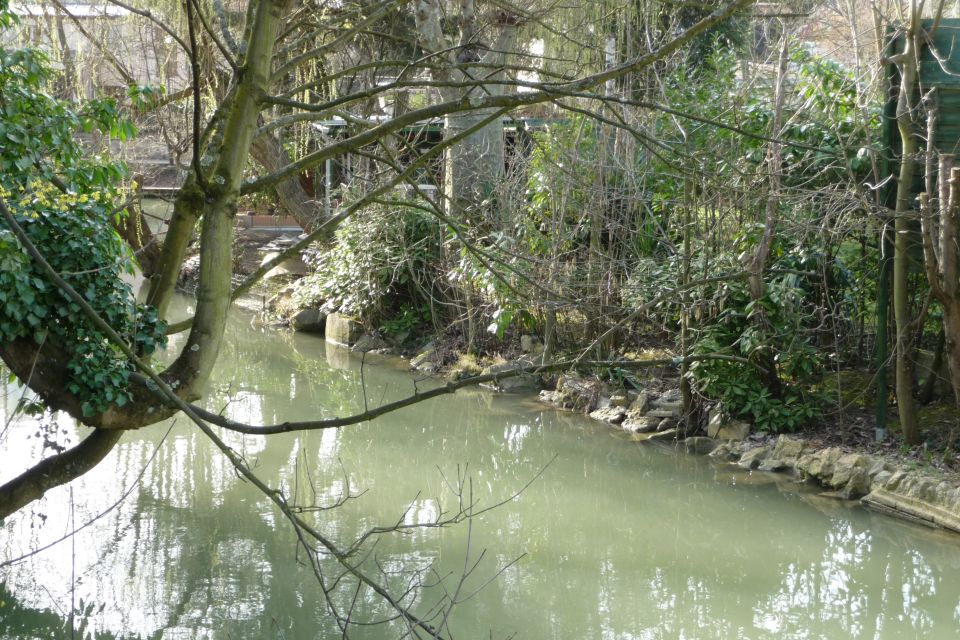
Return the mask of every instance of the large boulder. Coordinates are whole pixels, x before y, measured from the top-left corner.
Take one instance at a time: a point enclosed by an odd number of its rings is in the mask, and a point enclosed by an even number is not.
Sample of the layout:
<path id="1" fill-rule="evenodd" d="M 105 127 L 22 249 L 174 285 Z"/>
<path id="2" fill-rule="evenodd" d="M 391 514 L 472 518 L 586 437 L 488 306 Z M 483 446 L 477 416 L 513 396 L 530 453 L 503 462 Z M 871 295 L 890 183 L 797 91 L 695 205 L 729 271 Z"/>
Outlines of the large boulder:
<path id="1" fill-rule="evenodd" d="M 624 430 L 631 433 L 649 433 L 656 432 L 661 422 L 661 418 L 643 416 L 638 418 L 628 417 L 621 425 Z"/>
<path id="2" fill-rule="evenodd" d="M 859 498 L 871 493 L 872 481 L 866 470 L 862 468 L 854 468 L 845 484 L 839 488 L 839 496 L 848 500 Z"/>
<path id="3" fill-rule="evenodd" d="M 720 428 L 713 437 L 719 440 L 733 440 L 740 441 L 744 440 L 749 436 L 751 429 L 751 425 L 745 421 L 737 420 L 731 420 L 720 427 Z"/>
<path id="4" fill-rule="evenodd" d="M 674 441 L 678 438 L 679 434 L 677 429 L 669 429 L 664 431 L 659 431 L 648 436 L 647 440 L 652 441 Z"/>
<path id="5" fill-rule="evenodd" d="M 763 471 L 781 473 L 791 471 L 793 468 L 792 464 L 786 461 L 780 460 L 771 456 L 762 461 L 757 468 L 758 470 Z"/>
<path id="6" fill-rule="evenodd" d="M 867 487 L 869 490 L 869 481 L 870 477 L 867 472 L 873 461 L 871 457 L 867 455 L 854 453 L 850 453 L 841 456 L 833 465 L 833 474 L 825 483 L 835 488 L 842 488 L 848 485 L 854 477 L 860 478 L 861 476 L 867 478 L 868 483 Z"/>
<path id="7" fill-rule="evenodd" d="M 532 374 L 525 373 L 509 375 L 502 377 L 495 377 L 492 383 L 488 385 L 500 391 L 510 393 L 534 392 L 539 391 L 541 386 L 540 379 Z M 507 374 L 519 368 L 530 366 L 532 362 L 522 360 L 491 365 L 482 370 L 482 375 L 488 375 Z"/>
<path id="8" fill-rule="evenodd" d="M 746 452 L 740 457 L 739 465 L 744 468 L 752 470 L 759 468 L 759 467 L 763 461 L 770 457 L 771 449 L 768 445 L 762 445 L 764 446 L 757 447 Z"/>
<path id="9" fill-rule="evenodd" d="M 726 421 L 722 404 L 718 403 L 707 412 L 707 426 L 706 430 L 708 437 L 716 438 L 719 431 Z"/>
<path id="10" fill-rule="evenodd" d="M 835 466 L 843 455 L 843 451 L 835 447 L 819 450 L 804 455 L 800 457 L 796 464 L 796 468 L 805 475 L 816 480 L 826 483 L 832 478 L 834 472 Z"/>
<path id="11" fill-rule="evenodd" d="M 631 404 L 629 408 L 631 417 L 639 417 L 645 415 L 650 407 L 650 397 L 648 392 L 644 390 L 641 390 Z"/>
<path id="12" fill-rule="evenodd" d="M 557 385 L 557 391 L 565 393 L 568 400 L 568 408 L 589 412 L 597 408 L 601 393 L 600 384 L 594 380 L 585 380 L 573 375 L 561 375 Z"/>
<path id="13" fill-rule="evenodd" d="M 351 348 L 352 351 L 361 353 L 374 352 L 383 352 L 389 349 L 389 344 L 381 337 L 375 334 L 365 333 L 355 342 Z"/>
<path id="14" fill-rule="evenodd" d="M 710 457 L 723 462 L 735 462 L 739 459 L 741 454 L 739 448 L 728 442 L 720 442 L 716 448 L 711 452 L 709 454 Z"/>
<path id="15" fill-rule="evenodd" d="M 716 440 L 708 437 L 696 436 L 694 437 L 689 437 L 684 440 L 684 444 L 687 452 L 698 455 L 706 455 L 711 453 L 719 444 Z"/>
<path id="16" fill-rule="evenodd" d="M 308 308 L 300 311 L 293 316 L 290 320 L 290 327 L 297 331 L 313 333 L 324 333 L 326 329 L 326 321 L 327 315 L 318 309 Z"/>
<path id="17" fill-rule="evenodd" d="M 659 417 L 663 417 L 680 418 L 682 411 L 682 401 L 679 390 L 674 389 L 661 394 L 658 398 L 651 400 L 649 410 L 646 412 L 650 415 L 655 415 Z"/>
<path id="18" fill-rule="evenodd" d="M 609 397 L 609 406 L 614 407 L 623 408 L 625 413 L 630 404 L 630 401 L 627 395 L 621 394 L 615 394 Z"/>
<path id="19" fill-rule="evenodd" d="M 435 373 L 439 367 L 439 357 L 437 353 L 435 345 L 431 342 L 412 358 L 409 361 L 410 368 L 424 373 L 431 374 Z"/>
<path id="20" fill-rule="evenodd" d="M 802 441 L 782 434 L 777 440 L 772 453 L 771 457 L 787 462 L 794 463 L 809 451 L 809 445 Z"/>
<path id="21" fill-rule="evenodd" d="M 589 416 L 593 419 L 613 424 L 621 424 L 626 417 L 627 411 L 625 407 L 612 405 L 605 408 L 598 409 L 590 413 Z"/>
<path id="22" fill-rule="evenodd" d="M 717 404 L 708 411 L 707 437 L 714 438 L 720 440 L 732 440 L 741 441 L 746 439 L 750 433 L 751 427 L 749 423 L 743 421 L 730 419 L 726 414 L 721 403 Z"/>
<path id="23" fill-rule="evenodd" d="M 566 408 L 569 399 L 566 393 L 562 391 L 552 390 L 544 390 L 540 392 L 540 400 L 545 403 L 560 408 Z"/>

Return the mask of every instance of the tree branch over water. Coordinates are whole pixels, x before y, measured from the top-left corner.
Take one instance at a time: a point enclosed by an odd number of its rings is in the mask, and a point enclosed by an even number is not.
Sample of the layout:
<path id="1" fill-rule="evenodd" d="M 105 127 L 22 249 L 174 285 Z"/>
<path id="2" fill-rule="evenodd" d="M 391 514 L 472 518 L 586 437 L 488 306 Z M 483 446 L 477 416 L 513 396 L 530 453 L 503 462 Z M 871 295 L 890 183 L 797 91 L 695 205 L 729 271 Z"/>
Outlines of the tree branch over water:
<path id="1" fill-rule="evenodd" d="M 566 360 L 545 364 L 536 364 L 521 366 L 501 372 L 472 376 L 453 381 L 423 392 L 418 391 L 400 400 L 388 403 L 351 416 L 309 421 L 288 422 L 270 425 L 252 425 L 233 420 L 190 404 L 192 412 L 210 423 L 240 433 L 248 434 L 267 435 L 297 431 L 318 430 L 347 426 L 369 421 L 386 414 L 434 398 L 454 393 L 459 389 L 507 379 L 523 375 L 534 375 L 551 372 L 569 370 L 576 367 L 591 368 L 603 368 L 640 369 L 659 366 L 679 366 L 685 362 L 689 363 L 703 361 L 723 361 L 752 364 L 747 358 L 722 354 L 707 354 L 683 358 L 671 358 L 640 360 Z"/>
<path id="2" fill-rule="evenodd" d="M 63 452 L 47 458 L 38 463 L 17 477 L 0 486 L 0 521 L 29 504 L 42 498 L 49 489 L 66 484 L 82 476 L 95 467 L 109 454 L 123 435 L 123 431 L 96 429 L 76 446 Z"/>
<path id="3" fill-rule="evenodd" d="M 96 326 L 123 352 L 146 379 L 145 384 L 166 403 L 180 409 L 228 459 L 240 476 L 252 484 L 277 507 L 293 527 L 303 548 L 310 554 L 311 564 L 321 585 L 327 604 L 344 633 L 351 622 L 352 607 L 344 618 L 339 612 L 330 594 L 344 576 L 348 576 L 380 597 L 394 609 L 413 637 L 445 638 L 443 630 L 412 612 L 403 602 L 410 592 L 396 597 L 380 582 L 361 569 L 362 560 L 356 563 L 353 559 L 362 540 L 345 549 L 301 517 L 302 507 L 289 503 L 283 491 L 269 486 L 254 473 L 248 463 L 216 434 L 195 407 L 180 398 L 165 380 L 152 370 L 78 292 L 58 274 L 42 255 L 13 216 L 1 198 L 0 214 L 19 242 L 45 275 L 80 307 L 82 313 Z M 45 490 L 69 482 L 98 464 L 111 450 L 122 435 L 123 431 L 98 429 L 76 448 L 37 464 L 0 489 L 0 519 L 40 498 Z M 324 578 L 316 551 L 307 539 L 317 542 L 342 568 L 344 573 L 337 577 L 332 586 Z M 474 507 L 472 500 L 444 523 L 450 524 L 471 518 Z M 449 611 L 458 601 L 452 597 L 447 604 L 431 611 L 445 626 Z M 62 467 L 78 472 L 51 475 L 49 470 Z M 368 535 L 378 535 L 398 529 L 384 527 Z M 439 521 L 432 526 L 443 526 Z M 39 493 L 34 487 L 43 487 Z M 516 498 L 516 493 L 506 501 Z"/>

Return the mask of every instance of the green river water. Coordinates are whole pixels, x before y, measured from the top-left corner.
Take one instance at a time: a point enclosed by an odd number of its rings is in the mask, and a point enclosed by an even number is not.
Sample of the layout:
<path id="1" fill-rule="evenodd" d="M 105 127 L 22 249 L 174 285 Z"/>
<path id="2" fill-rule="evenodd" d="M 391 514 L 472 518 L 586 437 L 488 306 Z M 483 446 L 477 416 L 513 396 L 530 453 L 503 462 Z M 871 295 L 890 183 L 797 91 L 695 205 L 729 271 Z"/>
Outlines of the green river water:
<path id="1" fill-rule="evenodd" d="M 370 423 L 343 429 L 260 438 L 224 435 L 271 485 L 321 504 L 333 504 L 349 484 L 359 497 L 334 510 L 307 515 L 329 536 L 345 543 L 373 525 L 428 522 L 456 504 L 446 483 L 463 474 L 480 504 L 498 503 L 535 479 L 520 497 L 473 519 L 472 527 L 430 528 L 384 537 L 366 556 L 366 567 L 388 570 L 397 590 L 404 571 L 431 566 L 452 585 L 466 561 L 480 561 L 461 593 L 471 594 L 504 567 L 499 576 L 453 610 L 450 637 L 542 639 L 954 639 L 960 637 L 960 538 L 906 524 L 819 496 L 812 489 L 725 467 L 669 448 L 634 443 L 605 425 L 546 408 L 528 398 L 471 390 L 402 410 Z M 40 503 L 8 520 L 0 531 L 0 563 L 22 556 L 106 511 L 97 521 L 65 541 L 0 570 L 0 638 L 70 638 L 67 616 L 75 609 L 76 638 L 338 638 L 315 578 L 281 514 L 234 472 L 230 465 L 197 430 L 182 420 L 128 434 L 103 464 L 70 486 L 53 491 Z M 239 315 L 233 322 L 208 405 L 236 418 L 261 423 L 349 414 L 370 406 L 411 393 L 415 379 L 397 363 L 361 359 L 315 337 L 254 330 Z M 21 390 L 7 386 L 0 437 L 0 482 L 14 476 L 42 448 L 33 419 L 11 417 Z M 398 638 L 403 632 L 397 625 L 356 628 L 350 638 Z M 382 607 L 362 593 L 356 604 L 357 617 L 382 614 Z M 423 611 L 441 595 L 436 587 L 421 593 L 413 608 Z M 354 592 L 344 588 L 333 597 L 347 608 Z M 77 440 L 81 433 L 64 419 L 60 425 Z"/>

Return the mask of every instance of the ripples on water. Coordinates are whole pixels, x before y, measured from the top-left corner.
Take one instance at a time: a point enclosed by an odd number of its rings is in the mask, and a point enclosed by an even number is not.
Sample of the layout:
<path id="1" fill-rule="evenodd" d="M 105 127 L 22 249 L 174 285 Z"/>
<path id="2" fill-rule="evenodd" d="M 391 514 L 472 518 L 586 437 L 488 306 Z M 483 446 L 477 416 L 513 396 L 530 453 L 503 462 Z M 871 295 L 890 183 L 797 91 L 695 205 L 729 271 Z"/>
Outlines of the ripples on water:
<path id="1" fill-rule="evenodd" d="M 460 574 L 466 550 L 474 561 L 483 555 L 466 593 L 523 556 L 454 613 L 456 637 L 514 637 L 528 639 L 791 638 L 960 638 L 960 538 L 910 526 L 817 496 L 806 488 L 774 483 L 769 476 L 734 472 L 705 460 L 623 440 L 605 426 L 525 400 L 473 390 L 413 407 L 362 426 L 266 438 L 226 435 L 269 484 L 332 505 L 350 489 L 363 496 L 314 518 L 326 534 L 345 542 L 374 524 L 429 522 L 454 505 L 446 482 L 465 469 L 476 498 L 487 505 L 511 495 L 554 460 L 523 496 L 477 518 L 471 528 L 421 529 L 381 540 L 370 557 L 391 571 L 433 567 L 439 575 Z M 0 533 L 0 562 L 28 553 L 102 512 L 130 490 L 119 506 L 67 541 L 0 571 L 0 638 L 62 638 L 72 601 L 78 625 L 98 638 L 328 638 L 336 632 L 320 598 L 316 581 L 282 518 L 197 431 L 181 420 L 172 424 L 129 433 L 106 461 L 71 487 L 52 491 L 44 501 L 8 520 Z M 344 415 L 363 409 L 359 358 L 307 336 L 254 332 L 241 321 L 234 322 L 207 406 L 254 423 Z M 19 417 L 0 436 L 0 481 L 13 476 L 40 451 L 34 419 Z M 413 391 L 410 375 L 389 364 L 363 370 L 370 406 Z M 353 638 L 395 638 L 397 627 L 360 628 Z M 9 421 L 21 390 L 8 386 L 2 402 L 4 423 Z M 368 614 L 385 613 L 372 600 L 359 606 Z M 419 603 L 422 608 L 438 596 L 428 591 Z M 61 419 L 76 442 L 78 429 Z"/>

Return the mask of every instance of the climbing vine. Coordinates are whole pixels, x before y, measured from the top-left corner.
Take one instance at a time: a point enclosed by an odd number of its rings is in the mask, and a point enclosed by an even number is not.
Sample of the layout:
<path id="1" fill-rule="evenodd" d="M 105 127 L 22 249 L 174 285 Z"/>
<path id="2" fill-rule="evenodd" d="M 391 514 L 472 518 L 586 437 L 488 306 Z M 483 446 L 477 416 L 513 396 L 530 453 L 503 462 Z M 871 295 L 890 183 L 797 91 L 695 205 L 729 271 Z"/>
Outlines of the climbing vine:
<path id="1" fill-rule="evenodd" d="M 125 139 L 136 132 L 120 115 L 116 102 L 105 98 L 74 105 L 51 97 L 46 91 L 52 75 L 44 54 L 34 49 L 0 49 L 0 196 L 20 226 L 52 265 L 111 325 L 144 355 L 165 344 L 164 327 L 153 309 L 137 303 L 130 286 L 120 280 L 123 273 L 133 274 L 135 258 L 113 227 L 126 213 L 124 206 L 126 169 L 122 164 L 101 159 L 81 142 L 84 135 Z M 132 366 L 114 345 L 80 314 L 80 308 L 42 275 L 4 222 L 0 221 L 0 342 L 28 339 L 66 354 L 70 378 L 67 389 L 81 399 L 83 414 L 90 416 L 129 402 L 128 379 Z M 8 24 L 13 18 L 6 13 L 2 22 Z"/>

